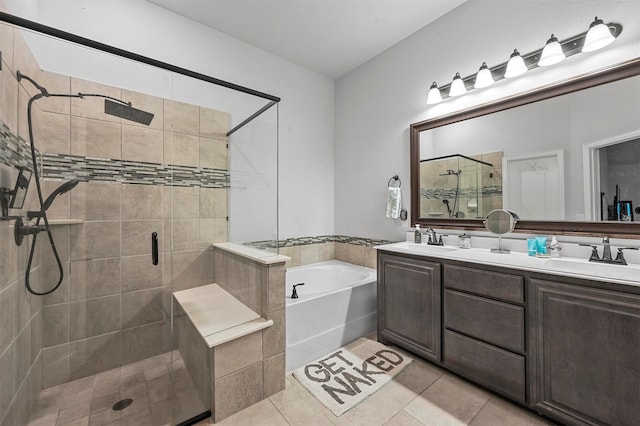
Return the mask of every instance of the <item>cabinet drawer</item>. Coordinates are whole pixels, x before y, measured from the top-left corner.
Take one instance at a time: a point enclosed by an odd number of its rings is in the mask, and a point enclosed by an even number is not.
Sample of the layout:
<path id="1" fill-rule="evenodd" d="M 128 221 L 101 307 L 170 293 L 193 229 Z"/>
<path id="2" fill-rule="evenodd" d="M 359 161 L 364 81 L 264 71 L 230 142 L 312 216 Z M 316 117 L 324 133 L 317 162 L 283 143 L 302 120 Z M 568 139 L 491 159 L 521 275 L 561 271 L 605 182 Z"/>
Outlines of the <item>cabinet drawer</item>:
<path id="1" fill-rule="evenodd" d="M 507 349 L 521 353 L 525 352 L 524 308 L 522 307 L 459 292 L 447 289 L 445 290 L 444 323 L 446 327 Z"/>
<path id="2" fill-rule="evenodd" d="M 447 288 L 452 288 L 494 298 L 517 303 L 524 303 L 524 281 L 522 276 L 486 271 L 478 269 L 456 266 L 444 265 L 444 286 Z"/>
<path id="3" fill-rule="evenodd" d="M 451 331 L 445 329 L 444 336 L 444 364 L 452 370 L 466 377 L 518 401 L 525 402 L 526 397 L 525 388 L 525 361 L 523 357 Z"/>

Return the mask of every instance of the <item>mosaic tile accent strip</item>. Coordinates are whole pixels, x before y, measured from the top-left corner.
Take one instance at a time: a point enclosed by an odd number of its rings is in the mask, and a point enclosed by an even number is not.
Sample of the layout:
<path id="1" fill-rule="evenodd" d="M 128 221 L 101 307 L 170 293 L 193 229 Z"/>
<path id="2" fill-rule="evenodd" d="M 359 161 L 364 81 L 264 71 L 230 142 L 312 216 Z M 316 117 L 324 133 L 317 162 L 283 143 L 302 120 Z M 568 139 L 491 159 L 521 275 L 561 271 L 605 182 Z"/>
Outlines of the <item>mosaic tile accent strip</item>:
<path id="1" fill-rule="evenodd" d="M 325 236 L 306 237 L 292 238 L 277 241 L 273 240 L 246 242 L 243 244 L 262 249 L 272 249 L 278 247 L 286 247 L 299 246 L 329 242 L 337 242 L 370 247 L 390 243 L 393 241 L 363 238 L 338 235 L 329 235 Z"/>
<path id="2" fill-rule="evenodd" d="M 36 150 L 37 157 L 42 159 L 42 176 L 46 178 L 67 180 L 78 179 L 85 181 L 106 181 L 123 183 L 191 187 L 222 188 L 229 188 L 230 175 L 227 170 L 174 165 L 168 165 L 131 161 L 106 159 L 60 154 L 46 153 L 42 155 Z M 31 169 L 30 145 L 16 134 L 4 123 L 0 122 L 0 163 L 10 166 Z"/>
<path id="3" fill-rule="evenodd" d="M 450 199 L 455 197 L 456 193 L 456 189 L 430 189 L 420 188 L 420 198 L 429 199 Z M 479 193 L 480 197 L 502 196 L 502 185 L 499 186 L 492 186 L 482 187 Z M 474 198 L 479 195 L 474 186 L 468 188 L 463 188 L 459 190 L 458 195 L 461 198 Z"/>
<path id="4" fill-rule="evenodd" d="M 170 165 L 121 160 L 95 158 L 61 154 L 47 154 L 43 155 L 43 176 L 47 178 L 68 180 L 73 179 L 79 179 L 85 181 L 99 181 L 154 185 L 217 188 L 229 188 L 229 172 L 226 170 L 186 166 Z"/>
<path id="5" fill-rule="evenodd" d="M 28 143 L 17 135 L 4 123 L 0 122 L 0 163 L 8 166 L 19 167 L 23 167 L 31 170 L 30 152 L 30 148 Z"/>

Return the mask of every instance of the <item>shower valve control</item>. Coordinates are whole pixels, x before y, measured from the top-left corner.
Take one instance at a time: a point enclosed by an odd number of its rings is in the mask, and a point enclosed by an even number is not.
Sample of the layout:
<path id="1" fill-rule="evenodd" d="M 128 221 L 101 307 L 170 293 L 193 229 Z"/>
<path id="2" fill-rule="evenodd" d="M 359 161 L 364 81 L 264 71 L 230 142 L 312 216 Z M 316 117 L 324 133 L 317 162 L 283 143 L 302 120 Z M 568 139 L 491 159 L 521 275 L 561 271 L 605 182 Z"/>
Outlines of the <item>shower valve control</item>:
<path id="1" fill-rule="evenodd" d="M 14 226 L 14 239 L 17 246 L 21 245 L 25 236 L 28 235 L 34 235 L 47 230 L 46 226 L 40 225 L 25 225 L 21 217 L 17 217 Z"/>

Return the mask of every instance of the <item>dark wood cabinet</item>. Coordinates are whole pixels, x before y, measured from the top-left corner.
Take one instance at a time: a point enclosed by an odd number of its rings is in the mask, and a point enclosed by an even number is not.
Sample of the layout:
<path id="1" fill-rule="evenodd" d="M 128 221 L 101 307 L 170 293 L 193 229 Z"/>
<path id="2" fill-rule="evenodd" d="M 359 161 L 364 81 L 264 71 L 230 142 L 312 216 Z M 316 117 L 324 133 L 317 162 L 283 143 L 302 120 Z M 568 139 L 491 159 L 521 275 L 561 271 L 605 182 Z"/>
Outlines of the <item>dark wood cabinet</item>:
<path id="1" fill-rule="evenodd" d="M 402 347 L 565 425 L 596 425 L 635 426 L 640 424 L 640 287 L 446 259 L 378 251 L 378 340 Z"/>
<path id="2" fill-rule="evenodd" d="M 470 337 L 445 329 L 444 334 L 443 363 L 449 369 L 457 373 L 521 403 L 525 402 L 526 390 L 525 357 L 499 348 Z"/>
<path id="3" fill-rule="evenodd" d="M 393 343 L 439 364 L 441 355 L 441 267 L 439 263 L 417 258 L 378 252 L 378 339 L 384 343 Z"/>
<path id="4" fill-rule="evenodd" d="M 524 289 L 523 276 L 454 265 L 444 264 L 444 303 L 443 364 L 451 370 L 522 403 L 526 402 L 526 359 Z"/>
<path id="5" fill-rule="evenodd" d="M 613 425 L 638 425 L 640 421 L 640 295 L 572 285 L 560 282 L 532 278 L 529 282 L 530 305 L 529 314 L 531 347 L 530 374 L 530 395 L 533 408 L 566 424 Z"/>

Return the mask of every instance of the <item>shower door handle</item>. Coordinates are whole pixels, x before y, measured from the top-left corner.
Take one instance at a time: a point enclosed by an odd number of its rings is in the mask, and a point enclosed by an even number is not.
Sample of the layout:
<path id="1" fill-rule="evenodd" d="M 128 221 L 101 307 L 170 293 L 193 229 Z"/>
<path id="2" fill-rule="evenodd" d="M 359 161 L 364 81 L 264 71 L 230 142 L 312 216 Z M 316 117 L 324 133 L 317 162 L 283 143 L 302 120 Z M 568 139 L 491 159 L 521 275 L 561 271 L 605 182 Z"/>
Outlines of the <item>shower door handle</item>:
<path id="1" fill-rule="evenodd" d="M 157 232 L 153 232 L 151 235 L 152 253 L 152 264 L 154 265 L 158 265 L 158 241 Z"/>

